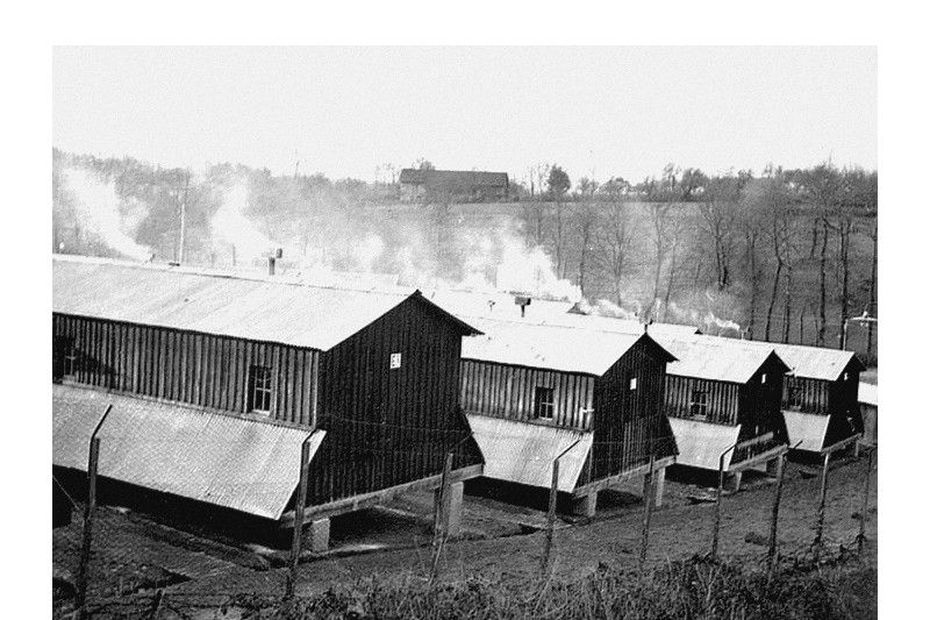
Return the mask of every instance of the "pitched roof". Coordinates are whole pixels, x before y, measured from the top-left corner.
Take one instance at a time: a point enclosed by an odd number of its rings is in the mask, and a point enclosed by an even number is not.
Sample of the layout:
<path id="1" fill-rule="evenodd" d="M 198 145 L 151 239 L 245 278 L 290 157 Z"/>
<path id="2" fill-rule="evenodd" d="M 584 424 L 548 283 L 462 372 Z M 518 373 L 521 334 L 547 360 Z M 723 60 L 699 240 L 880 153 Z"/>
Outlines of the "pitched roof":
<path id="1" fill-rule="evenodd" d="M 79 257 L 54 256 L 53 261 L 53 312 L 171 328 L 325 350 L 329 349 L 361 330 L 408 299 L 415 298 L 449 319 L 465 334 L 478 333 L 475 329 L 423 298 L 419 292 L 411 289 L 365 290 L 312 286 L 270 277 L 254 277 L 168 266 Z"/>
<path id="2" fill-rule="evenodd" d="M 571 327 L 633 335 L 640 335 L 647 331 L 651 336 L 688 337 L 697 333 L 697 328 L 689 325 L 654 323 L 646 327 L 640 321 L 597 315 L 568 312 L 575 304 L 569 301 L 544 299 L 533 296 L 522 317 L 520 307 L 515 302 L 516 294 L 492 291 L 487 292 L 440 289 L 424 293 L 427 298 L 448 311 L 465 320 L 484 318 L 500 321 L 510 321 L 523 324 Z"/>
<path id="3" fill-rule="evenodd" d="M 473 171 L 431 170 L 412 169 L 408 168 L 402 170 L 399 179 L 400 183 L 422 184 L 432 186 L 446 186 L 450 185 L 503 187 L 509 184 L 507 173 L 501 172 Z"/>
<path id="4" fill-rule="evenodd" d="M 864 371 L 865 367 L 854 352 L 841 350 L 801 345 L 772 343 L 765 343 L 774 347 L 779 356 L 783 359 L 790 368 L 795 376 L 828 381 L 834 381 L 840 378 L 842 372 L 851 364 L 856 369 Z"/>
<path id="5" fill-rule="evenodd" d="M 89 439 L 108 404 L 114 406 L 97 435 L 101 439 L 99 473 L 105 477 L 271 519 L 279 519 L 290 500 L 299 481 L 301 445 L 310 436 L 311 459 L 325 438 L 325 431 L 293 428 L 206 411 L 178 404 L 171 404 L 73 386 L 53 385 L 53 464 L 86 472 Z"/>
<path id="6" fill-rule="evenodd" d="M 686 337 L 674 337 L 656 336 L 656 340 L 679 360 L 667 366 L 667 374 L 672 375 L 738 383 L 746 383 L 772 355 L 788 370 L 787 366 L 777 354 L 772 346 L 765 347 L 739 340 L 698 334 Z"/>
<path id="7" fill-rule="evenodd" d="M 533 324 L 480 318 L 471 320 L 484 334 L 463 339 L 462 352 L 463 359 L 601 376 L 615 364 L 629 349 L 642 340 L 655 346 L 671 360 L 673 356 L 645 334 L 608 333 L 562 326 Z"/>

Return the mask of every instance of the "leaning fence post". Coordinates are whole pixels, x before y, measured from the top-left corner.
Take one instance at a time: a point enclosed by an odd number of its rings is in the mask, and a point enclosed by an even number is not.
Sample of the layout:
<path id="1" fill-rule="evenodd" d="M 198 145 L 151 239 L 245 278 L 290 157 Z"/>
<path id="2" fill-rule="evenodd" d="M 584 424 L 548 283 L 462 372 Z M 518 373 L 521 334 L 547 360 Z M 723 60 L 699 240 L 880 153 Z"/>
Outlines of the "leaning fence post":
<path id="1" fill-rule="evenodd" d="M 442 474 L 437 505 L 437 513 L 434 524 L 433 555 L 430 583 L 434 581 L 437 575 L 440 557 L 447 535 L 449 517 L 447 503 L 450 496 L 451 474 L 453 463 L 454 451 L 450 451 L 447 455 Z"/>
<path id="2" fill-rule="evenodd" d="M 724 460 L 727 453 L 736 448 L 738 444 L 734 444 L 720 454 L 718 468 L 718 486 L 716 500 L 715 516 L 711 554 L 711 557 L 716 558 L 718 550 L 720 526 L 722 515 L 722 500 L 724 485 Z"/>
<path id="3" fill-rule="evenodd" d="M 286 585 L 285 598 L 289 599 L 294 596 L 302 542 L 302 530 L 304 522 L 309 471 L 310 457 L 310 441 L 312 435 L 306 438 L 301 446 L 300 476 L 298 490 L 295 505 L 295 511 L 293 528 L 292 549 L 290 561 L 290 570 L 288 574 Z"/>
<path id="4" fill-rule="evenodd" d="M 860 514 L 860 530 L 857 539 L 857 550 L 860 557 L 862 556 L 864 549 L 864 545 L 866 538 L 865 533 L 868 511 L 871 473 L 873 462 L 873 456 L 874 448 L 868 447 L 868 456 L 864 487 L 863 486 L 862 504 Z"/>
<path id="5" fill-rule="evenodd" d="M 822 469 L 818 510 L 817 517 L 816 532 L 813 546 L 814 562 L 819 561 L 823 543 L 823 534 L 825 515 L 825 506 L 827 490 L 828 474 L 831 452 L 829 451 L 824 454 Z"/>
<path id="6" fill-rule="evenodd" d="M 541 569 L 544 573 L 550 565 L 550 558 L 553 542 L 555 521 L 556 517 L 557 500 L 559 476 L 559 458 L 553 460 L 552 469 L 552 476 L 549 497 L 547 517 L 547 524 L 544 553 Z"/>
<path id="7" fill-rule="evenodd" d="M 96 483 L 99 453 L 100 439 L 94 436 L 90 442 L 88 465 L 88 497 L 84 517 L 82 546 L 76 584 L 76 598 L 77 618 L 87 617 L 85 608 L 88 577 L 88 566 L 91 552 L 93 523 L 96 500 Z"/>
<path id="8" fill-rule="evenodd" d="M 648 544 L 652 505 L 652 500 L 654 492 L 654 474 L 655 456 L 651 453 L 649 463 L 649 468 L 644 487 L 645 495 L 640 557 L 640 572 L 644 569 L 646 562 L 648 550 Z"/>
<path id="9" fill-rule="evenodd" d="M 785 462 L 785 453 L 778 456 L 776 475 L 776 484 L 772 508 L 767 564 L 767 578 L 770 583 L 773 576 L 775 566 L 777 562 L 777 531 L 778 517 L 783 485 Z"/>
<path id="10" fill-rule="evenodd" d="M 76 582 L 76 618 L 80 620 L 86 616 L 86 600 L 89 564 L 91 552 L 93 523 L 96 503 L 96 486 L 99 456 L 100 440 L 97 435 L 105 420 L 112 409 L 112 404 L 109 404 L 91 434 L 88 457 L 88 495 L 84 517 L 82 546 Z"/>

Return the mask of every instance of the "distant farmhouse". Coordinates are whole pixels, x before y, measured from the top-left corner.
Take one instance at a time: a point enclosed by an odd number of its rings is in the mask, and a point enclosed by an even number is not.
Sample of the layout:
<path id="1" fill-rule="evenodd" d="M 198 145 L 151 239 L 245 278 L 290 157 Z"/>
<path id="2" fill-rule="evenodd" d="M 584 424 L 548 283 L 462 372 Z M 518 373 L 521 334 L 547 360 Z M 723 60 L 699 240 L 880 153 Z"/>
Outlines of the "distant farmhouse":
<path id="1" fill-rule="evenodd" d="M 402 170 L 399 178 L 400 188 L 400 198 L 402 202 L 415 202 L 425 199 L 448 200 L 458 202 L 473 202 L 505 200 L 509 197 L 509 181 L 507 173 L 497 172 L 474 171 L 425 170 L 408 168 Z"/>

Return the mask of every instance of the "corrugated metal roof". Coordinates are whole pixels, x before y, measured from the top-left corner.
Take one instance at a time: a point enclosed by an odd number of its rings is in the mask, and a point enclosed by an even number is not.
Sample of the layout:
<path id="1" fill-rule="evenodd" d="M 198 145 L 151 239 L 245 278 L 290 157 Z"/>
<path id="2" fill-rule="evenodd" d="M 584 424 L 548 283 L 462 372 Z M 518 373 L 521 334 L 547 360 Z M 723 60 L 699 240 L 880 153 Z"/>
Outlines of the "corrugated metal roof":
<path id="1" fill-rule="evenodd" d="M 435 290 L 423 295 L 448 311 L 466 320 L 474 318 L 486 318 L 501 321 L 510 321 L 523 324 L 571 327 L 616 333 L 639 335 L 647 330 L 640 321 L 596 315 L 568 312 L 575 304 L 568 301 L 552 300 L 533 297 L 531 302 L 525 309 L 525 314 L 521 316 L 521 309 L 515 302 L 516 293 L 449 290 Z M 698 330 L 695 326 L 661 323 L 654 323 L 648 326 L 648 332 L 651 336 L 686 337 L 696 334 Z"/>
<path id="2" fill-rule="evenodd" d="M 483 454 L 485 463 L 483 475 L 490 478 L 545 488 L 551 488 L 553 460 L 576 441 L 580 442 L 559 460 L 559 491 L 573 492 L 593 441 L 593 433 L 521 422 L 472 414 L 466 414 L 473 434 Z"/>
<path id="3" fill-rule="evenodd" d="M 794 376 L 830 381 L 834 381 L 840 378 L 841 374 L 850 363 L 857 364 L 861 369 L 865 369 L 854 352 L 841 350 L 801 345 L 773 343 L 759 343 L 773 346 L 778 354 L 792 370 Z"/>
<path id="4" fill-rule="evenodd" d="M 526 309 L 526 317 L 521 320 L 521 308 L 515 302 L 515 294 L 491 291 L 483 292 L 443 289 L 437 289 L 429 292 L 424 292 L 424 296 L 447 311 L 466 320 L 470 318 L 488 318 L 498 320 L 512 320 L 531 324 L 544 323 L 549 320 L 565 315 L 572 306 L 572 302 L 534 298 Z"/>
<path id="5" fill-rule="evenodd" d="M 369 325 L 417 292 L 410 289 L 400 289 L 396 292 L 352 290 L 345 288 L 325 288 L 277 280 L 273 277 L 249 277 L 156 265 L 87 258 L 56 256 L 53 260 L 53 311 L 58 312 L 263 341 L 327 350 Z M 473 331 L 459 320 L 464 331 Z"/>
<path id="6" fill-rule="evenodd" d="M 818 451 L 823 448 L 830 419 L 829 415 L 818 415 L 789 410 L 784 410 L 783 413 L 787 429 L 789 445 L 793 447 L 800 442 L 796 449 L 808 451 Z"/>
<path id="7" fill-rule="evenodd" d="M 53 385 L 53 461 L 55 465 L 86 471 L 90 435 L 108 404 L 114 405 L 97 435 L 101 440 L 98 470 L 101 476 L 271 519 L 280 519 L 299 481 L 301 445 L 311 432 L 303 430 L 170 404 L 72 386 Z M 310 442 L 312 458 L 325 436 L 325 431 L 316 430 Z"/>
<path id="8" fill-rule="evenodd" d="M 718 470 L 719 466 L 720 455 L 737 442 L 741 425 L 733 426 L 728 426 L 705 422 L 668 417 L 679 451 L 676 463 L 678 464 L 707 469 Z M 724 456 L 724 471 L 728 470 L 733 452 L 732 450 Z"/>
<path id="9" fill-rule="evenodd" d="M 858 390 L 858 401 L 859 403 L 877 406 L 878 404 L 877 385 L 867 383 L 859 381 Z"/>
<path id="10" fill-rule="evenodd" d="M 463 338 L 462 358 L 467 359 L 566 372 L 573 372 L 601 376 L 611 367 L 643 336 L 619 333 L 607 333 L 590 330 L 547 325 L 526 324 L 517 322 L 482 319 L 470 319 L 485 335 Z"/>
<path id="11" fill-rule="evenodd" d="M 746 383 L 775 350 L 772 346 L 765 347 L 746 341 L 703 335 L 694 335 L 686 337 L 669 337 L 656 335 L 656 340 L 679 360 L 667 365 L 667 373 L 672 375 L 738 383 Z"/>

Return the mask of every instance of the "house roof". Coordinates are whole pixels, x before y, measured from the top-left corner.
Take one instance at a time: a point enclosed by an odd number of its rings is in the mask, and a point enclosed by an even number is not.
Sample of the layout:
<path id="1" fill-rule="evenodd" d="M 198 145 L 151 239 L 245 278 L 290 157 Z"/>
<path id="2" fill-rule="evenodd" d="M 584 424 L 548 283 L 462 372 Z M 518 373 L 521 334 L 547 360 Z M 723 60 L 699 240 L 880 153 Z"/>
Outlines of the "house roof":
<path id="1" fill-rule="evenodd" d="M 419 291 L 399 288 L 392 291 L 321 287 L 267 277 L 238 275 L 159 265 L 79 257 L 54 256 L 53 261 L 53 312 L 199 332 L 317 349 L 326 351 L 361 330 L 408 299 L 414 298 L 450 320 L 465 334 L 479 333 L 474 328 L 423 298 Z"/>
<path id="2" fill-rule="evenodd" d="M 423 294 L 431 301 L 465 320 L 484 318 L 500 321 L 509 321 L 523 324 L 571 327 L 633 335 L 640 335 L 647 331 L 651 336 L 688 337 L 697 333 L 697 328 L 689 325 L 654 323 L 646 327 L 640 321 L 589 314 L 581 314 L 569 312 L 575 304 L 570 301 L 546 299 L 531 296 L 531 301 L 523 313 L 515 301 L 518 294 L 505 292 L 438 289 Z"/>
<path id="3" fill-rule="evenodd" d="M 795 376 L 800 377 L 830 381 L 838 380 L 846 368 L 852 364 L 853 368 L 864 371 L 865 367 L 854 352 L 834 349 L 801 345 L 773 343 L 758 343 L 764 345 L 773 346 L 778 354 L 788 365 Z"/>
<path id="4" fill-rule="evenodd" d="M 98 471 L 101 476 L 271 519 L 280 519 L 299 481 L 302 443 L 309 437 L 311 460 L 324 439 L 325 431 L 294 428 L 205 411 L 178 404 L 171 404 L 73 386 L 53 385 L 53 464 L 86 472 L 89 440 L 108 404 L 114 406 L 99 429 L 100 447 Z"/>
<path id="5" fill-rule="evenodd" d="M 658 343 L 670 351 L 679 360 L 668 365 L 667 373 L 671 375 L 737 383 L 745 383 L 773 356 L 787 371 L 788 367 L 775 352 L 773 347 L 762 347 L 754 343 L 733 339 L 698 334 L 685 337 L 677 337 L 655 336 Z"/>
<path id="6" fill-rule="evenodd" d="M 477 318 L 469 320 L 485 334 L 463 339 L 462 352 L 463 359 L 601 376 L 615 364 L 629 349 L 642 340 L 651 344 L 672 360 L 673 356 L 646 334 L 630 334 L 605 332 L 554 325 L 544 325 Z"/>
<path id="7" fill-rule="evenodd" d="M 447 186 L 452 185 L 506 187 L 509 183 L 507 173 L 501 172 L 473 171 L 431 170 L 426 170 L 406 168 L 402 169 L 399 179 L 400 183 L 420 184 L 432 186 Z"/>
<path id="8" fill-rule="evenodd" d="M 552 461 L 575 443 L 579 442 L 560 458 L 559 491 L 573 492 L 593 442 L 593 433 L 472 414 L 466 414 L 467 419 L 474 437 L 480 448 L 485 460 L 483 473 L 485 477 L 538 487 L 549 488 L 552 480 Z"/>

